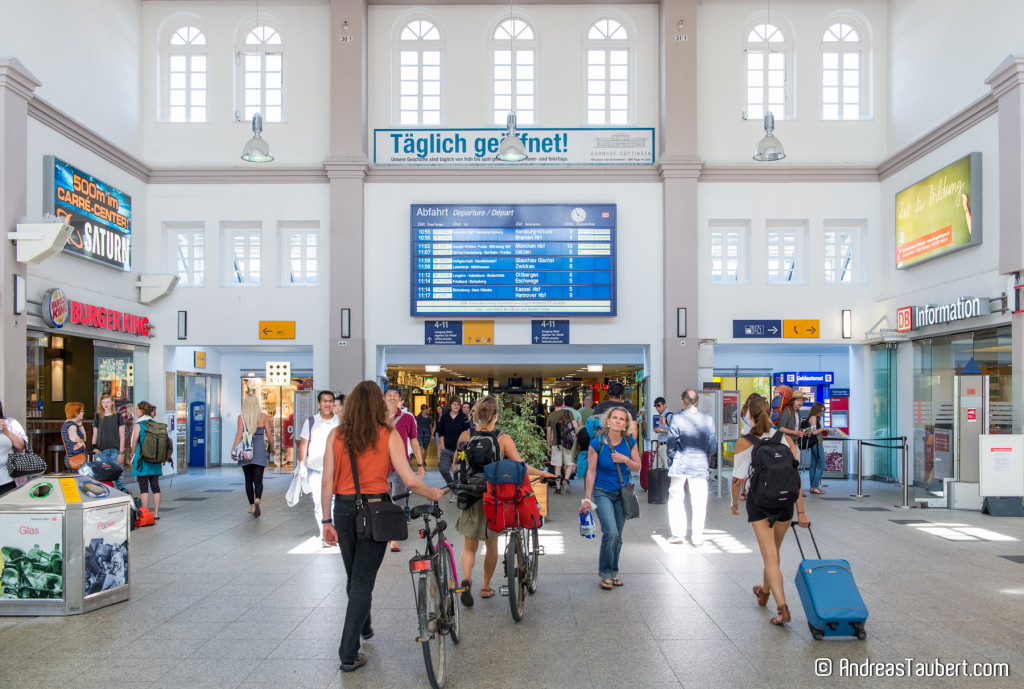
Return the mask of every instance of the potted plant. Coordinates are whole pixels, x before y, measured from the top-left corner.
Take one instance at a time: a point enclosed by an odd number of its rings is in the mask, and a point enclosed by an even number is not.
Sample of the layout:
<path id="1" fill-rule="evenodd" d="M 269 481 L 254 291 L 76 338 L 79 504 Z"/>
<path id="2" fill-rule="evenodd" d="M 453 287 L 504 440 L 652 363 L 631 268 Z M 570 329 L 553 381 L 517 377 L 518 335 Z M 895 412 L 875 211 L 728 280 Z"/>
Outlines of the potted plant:
<path id="1" fill-rule="evenodd" d="M 513 403 L 503 395 L 498 395 L 499 413 L 497 428 L 511 438 L 524 462 L 536 468 L 543 469 L 548 457 L 548 449 L 542 430 L 538 429 L 535 420 L 535 412 L 538 396 L 528 393 L 522 403 Z M 532 484 L 543 517 L 547 517 L 547 482 L 538 481 Z"/>

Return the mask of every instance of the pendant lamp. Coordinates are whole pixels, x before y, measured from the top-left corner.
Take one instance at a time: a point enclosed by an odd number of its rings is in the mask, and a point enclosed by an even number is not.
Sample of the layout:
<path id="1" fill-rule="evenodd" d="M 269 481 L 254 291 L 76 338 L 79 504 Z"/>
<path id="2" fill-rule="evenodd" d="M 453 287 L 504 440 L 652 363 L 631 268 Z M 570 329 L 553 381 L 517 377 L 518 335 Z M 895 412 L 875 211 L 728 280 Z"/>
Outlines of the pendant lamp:
<path id="1" fill-rule="evenodd" d="M 261 137 L 263 117 L 258 112 L 253 115 L 252 122 L 253 137 L 248 141 L 243 150 L 241 158 L 247 162 L 260 163 L 272 162 L 274 158 L 266 141 Z"/>
<path id="2" fill-rule="evenodd" d="M 764 120 L 765 135 L 758 143 L 754 154 L 753 159 L 758 161 L 767 162 L 777 161 L 785 158 L 786 154 L 781 143 L 773 134 L 774 128 L 774 117 L 770 111 L 765 113 Z"/>

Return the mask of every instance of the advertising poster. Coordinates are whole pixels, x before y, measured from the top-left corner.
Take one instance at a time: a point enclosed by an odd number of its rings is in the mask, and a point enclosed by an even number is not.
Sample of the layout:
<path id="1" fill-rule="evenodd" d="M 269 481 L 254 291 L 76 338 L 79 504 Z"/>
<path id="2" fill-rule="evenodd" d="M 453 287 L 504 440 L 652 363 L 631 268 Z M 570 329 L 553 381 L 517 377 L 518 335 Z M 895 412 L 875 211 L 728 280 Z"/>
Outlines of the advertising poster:
<path id="1" fill-rule="evenodd" d="M 84 587 L 84 595 L 88 596 L 119 587 L 127 584 L 128 550 L 127 552 L 129 507 L 125 504 L 104 508 L 91 509 L 84 512 L 84 568 L 85 572 Z"/>
<path id="2" fill-rule="evenodd" d="M 971 153 L 928 177 L 896 194 L 896 268 L 903 269 L 972 246 L 982 244 L 981 205 L 981 153 Z"/>
<path id="3" fill-rule="evenodd" d="M 0 599 L 63 599 L 63 554 L 60 546 L 63 541 L 63 518 L 62 514 L 20 513 L 0 513 L 0 561 L 2 565 L 0 576 Z"/>
<path id="4" fill-rule="evenodd" d="M 825 459 L 825 471 L 828 472 L 845 474 L 844 449 L 844 443 L 841 441 L 825 439 L 821 441 Z"/>
<path id="5" fill-rule="evenodd" d="M 130 196 L 53 156 L 45 156 L 44 161 L 44 208 L 75 228 L 62 251 L 123 271 L 131 271 L 131 232 L 132 208 Z"/>

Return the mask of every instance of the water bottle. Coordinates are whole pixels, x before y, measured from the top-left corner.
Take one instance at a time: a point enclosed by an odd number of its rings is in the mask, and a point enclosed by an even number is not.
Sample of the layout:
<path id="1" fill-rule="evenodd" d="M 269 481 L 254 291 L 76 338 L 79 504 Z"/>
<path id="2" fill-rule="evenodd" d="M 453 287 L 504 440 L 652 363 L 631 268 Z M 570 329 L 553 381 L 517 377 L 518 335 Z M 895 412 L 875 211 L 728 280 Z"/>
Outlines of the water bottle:
<path id="1" fill-rule="evenodd" d="M 580 535 L 585 538 L 590 539 L 594 539 L 596 536 L 596 528 L 592 510 L 584 513 L 580 513 Z"/>

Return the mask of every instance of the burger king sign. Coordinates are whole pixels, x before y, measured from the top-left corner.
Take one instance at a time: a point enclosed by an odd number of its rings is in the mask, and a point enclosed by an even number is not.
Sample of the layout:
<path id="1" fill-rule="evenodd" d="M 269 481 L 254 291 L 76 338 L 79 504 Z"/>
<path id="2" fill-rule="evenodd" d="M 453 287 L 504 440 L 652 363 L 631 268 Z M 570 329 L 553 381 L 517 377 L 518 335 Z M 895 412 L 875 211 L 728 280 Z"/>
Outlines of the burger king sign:
<path id="1" fill-rule="evenodd" d="M 69 315 L 69 302 L 65 293 L 60 288 L 53 288 L 46 291 L 43 295 L 41 309 L 41 314 L 45 323 L 51 327 L 59 329 L 64 327 L 67 322 Z"/>

